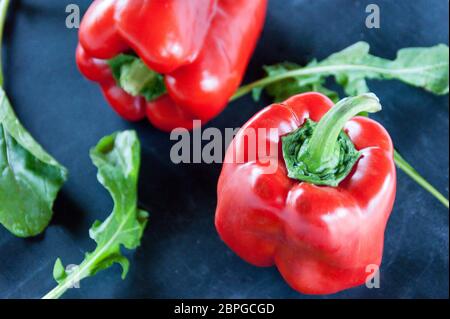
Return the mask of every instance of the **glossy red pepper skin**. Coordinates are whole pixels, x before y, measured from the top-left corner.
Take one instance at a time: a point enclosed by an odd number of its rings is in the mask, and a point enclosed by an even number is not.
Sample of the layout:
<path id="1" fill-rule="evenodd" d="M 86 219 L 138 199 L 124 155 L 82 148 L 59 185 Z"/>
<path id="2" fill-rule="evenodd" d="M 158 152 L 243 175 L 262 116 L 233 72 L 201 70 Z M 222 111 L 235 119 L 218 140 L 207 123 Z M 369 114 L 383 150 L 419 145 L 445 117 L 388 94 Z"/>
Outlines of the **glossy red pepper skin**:
<path id="1" fill-rule="evenodd" d="M 393 158 L 393 146 L 390 136 L 380 124 L 366 117 L 355 117 L 346 124 L 344 129 L 358 150 L 363 154 L 353 169 L 351 174 L 336 187 L 318 186 L 288 178 L 281 150 L 280 137 L 293 131 L 302 125 L 307 118 L 317 121 L 334 105 L 327 97 L 317 93 L 307 93 L 292 97 L 283 103 L 272 105 L 262 110 L 245 124 L 228 149 L 218 184 L 218 201 L 215 223 L 220 236 L 231 249 L 246 261 L 257 266 L 271 266 L 275 264 L 288 284 L 297 291 L 307 294 L 329 294 L 363 284 L 371 273 L 365 271 L 368 265 L 381 265 L 385 227 L 394 203 L 396 188 L 396 173 Z M 273 144 L 278 150 L 276 173 L 264 174 L 268 165 L 262 165 L 259 156 L 244 143 L 245 130 L 259 128 L 278 128 L 279 138 L 263 136 L 267 144 Z M 258 160 L 235 164 L 237 156 Z"/>
<path id="2" fill-rule="evenodd" d="M 263 27 L 268 0 L 144 0 L 140 1 L 128 0 L 95 0 L 87 12 L 80 27 L 79 42 L 76 58 L 79 69 L 87 78 L 100 84 L 106 97 L 117 113 L 129 120 L 139 120 L 147 115 L 148 120 L 159 129 L 169 131 L 177 127 L 192 128 L 193 120 L 198 119 L 205 123 L 218 115 L 224 108 L 233 94 L 239 86 L 250 58 Z M 113 84 L 114 80 L 112 74 L 107 69 L 106 60 L 133 50 L 149 68 L 164 75 L 167 94 L 153 101 L 144 101 L 146 110 L 142 111 L 142 98 L 132 96 Z"/>

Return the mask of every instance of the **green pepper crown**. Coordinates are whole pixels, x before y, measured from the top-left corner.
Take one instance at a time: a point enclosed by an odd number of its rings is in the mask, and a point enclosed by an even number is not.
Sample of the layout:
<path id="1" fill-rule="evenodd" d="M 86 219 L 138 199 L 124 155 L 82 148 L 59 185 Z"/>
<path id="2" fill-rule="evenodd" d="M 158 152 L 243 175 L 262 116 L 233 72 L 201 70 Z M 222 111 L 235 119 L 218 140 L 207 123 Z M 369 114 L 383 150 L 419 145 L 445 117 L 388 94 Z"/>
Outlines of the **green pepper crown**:
<path id="1" fill-rule="evenodd" d="M 166 93 L 166 88 L 164 82 L 164 76 L 148 68 L 141 59 L 136 56 L 128 54 L 120 54 L 112 59 L 108 60 L 108 63 L 118 86 L 120 87 L 129 94 L 133 96 L 143 96 L 148 101 L 153 101 Z"/>
<path id="2" fill-rule="evenodd" d="M 283 155 L 290 178 L 318 185 L 324 185 L 337 187 L 342 180 L 346 178 L 362 154 L 357 150 L 347 134 L 343 131 L 343 127 L 347 121 L 356 115 L 363 112 L 374 113 L 381 110 L 381 106 L 379 100 L 375 94 L 369 93 L 353 97 L 346 98 L 340 101 L 323 116 L 321 120 L 317 123 L 311 120 L 307 119 L 303 126 L 282 138 L 282 145 Z"/>

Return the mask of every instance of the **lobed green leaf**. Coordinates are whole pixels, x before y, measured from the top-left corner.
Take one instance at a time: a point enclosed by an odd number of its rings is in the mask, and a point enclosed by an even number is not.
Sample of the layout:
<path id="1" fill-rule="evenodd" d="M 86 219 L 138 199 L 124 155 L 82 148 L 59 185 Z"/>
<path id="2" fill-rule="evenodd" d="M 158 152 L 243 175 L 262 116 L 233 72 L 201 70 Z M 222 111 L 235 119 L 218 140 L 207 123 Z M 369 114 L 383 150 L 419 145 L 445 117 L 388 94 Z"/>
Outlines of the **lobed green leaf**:
<path id="1" fill-rule="evenodd" d="M 135 131 L 125 131 L 102 138 L 97 145 L 91 150 L 90 155 L 94 164 L 98 169 L 97 179 L 109 191 L 114 203 L 113 211 L 103 222 L 95 221 L 89 232 L 91 237 L 97 244 L 95 251 L 86 254 L 83 261 L 75 271 L 67 275 L 61 270 L 62 264 L 59 259 L 55 262 L 54 277 L 59 284 L 55 289 L 45 296 L 45 298 L 56 298 L 63 294 L 70 286 L 70 282 L 75 278 L 81 279 L 94 275 L 100 271 L 108 268 L 117 263 L 122 267 L 122 279 L 126 276 L 129 269 L 129 261 L 121 252 L 121 246 L 131 250 L 139 246 L 148 218 L 148 213 L 137 208 L 137 186 L 140 164 L 140 144 Z"/>
<path id="2" fill-rule="evenodd" d="M 258 99 L 263 88 L 276 101 L 281 101 L 295 94 L 311 91 L 321 92 L 335 101 L 339 99 L 336 92 L 328 90 L 324 85 L 327 78 L 332 76 L 343 89 L 347 95 L 354 96 L 369 92 L 366 79 L 387 80 L 398 80 L 413 86 L 419 87 L 434 94 L 443 95 L 449 93 L 449 49 L 447 45 L 441 44 L 426 48 L 408 48 L 399 50 L 395 60 L 384 59 L 370 54 L 369 44 L 362 42 L 358 42 L 353 45 L 332 55 L 320 62 L 313 61 L 304 67 L 288 62 L 264 67 L 267 74 L 267 86 L 254 88 L 254 98 Z M 286 75 L 283 79 L 272 82 L 268 79 L 283 75 Z"/>

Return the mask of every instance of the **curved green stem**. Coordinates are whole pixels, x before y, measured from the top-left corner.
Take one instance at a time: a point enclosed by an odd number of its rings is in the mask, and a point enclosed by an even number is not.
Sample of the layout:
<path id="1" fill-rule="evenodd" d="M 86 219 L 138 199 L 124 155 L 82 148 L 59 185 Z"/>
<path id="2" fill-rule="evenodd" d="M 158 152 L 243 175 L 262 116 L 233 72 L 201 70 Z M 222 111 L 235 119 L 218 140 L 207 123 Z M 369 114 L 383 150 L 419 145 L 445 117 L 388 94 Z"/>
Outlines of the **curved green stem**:
<path id="1" fill-rule="evenodd" d="M 368 93 L 353 97 L 346 98 L 340 101 L 323 116 L 316 127 L 309 143 L 306 148 L 303 160 L 309 169 L 314 172 L 322 171 L 325 167 L 329 167 L 335 165 L 336 152 L 336 145 L 338 137 L 347 121 L 361 112 L 366 112 L 373 113 L 381 110 L 381 105 L 378 98 L 373 93 Z"/>
<path id="2" fill-rule="evenodd" d="M 290 178 L 295 179 L 317 185 L 325 185 L 333 187 L 337 187 L 341 181 L 345 179 L 350 173 L 360 157 L 361 153 L 357 151 L 353 143 L 343 130 L 345 123 L 353 117 L 362 112 L 368 112 L 373 113 L 381 110 L 381 106 L 377 97 L 372 92 L 354 97 L 349 97 L 340 101 L 323 116 L 319 123 L 315 123 L 309 119 L 299 128 L 293 132 L 282 137 L 282 146 L 283 156 L 288 174 Z"/>
<path id="3" fill-rule="evenodd" d="M 10 0 L 0 0 L 0 87 L 2 87 L 4 82 L 3 74 L 2 53 L 2 44 L 4 27 L 6 20 L 7 11 L 8 9 Z"/>
<path id="4" fill-rule="evenodd" d="M 443 195 L 434 187 L 423 178 L 395 149 L 394 157 L 397 167 L 407 174 L 411 178 L 431 194 L 437 199 L 445 206 L 449 209 L 449 200 Z"/>

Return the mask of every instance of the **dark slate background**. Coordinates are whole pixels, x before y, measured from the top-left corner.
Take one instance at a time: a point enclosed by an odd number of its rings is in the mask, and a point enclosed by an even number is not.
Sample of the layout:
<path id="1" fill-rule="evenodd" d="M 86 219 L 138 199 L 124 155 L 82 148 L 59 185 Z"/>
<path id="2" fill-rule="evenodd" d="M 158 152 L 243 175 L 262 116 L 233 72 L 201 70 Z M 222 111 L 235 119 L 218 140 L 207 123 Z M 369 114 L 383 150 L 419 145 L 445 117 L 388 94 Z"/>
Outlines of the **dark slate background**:
<path id="1" fill-rule="evenodd" d="M 106 104 L 97 86 L 85 80 L 76 69 L 74 53 L 77 42 L 77 31 L 65 28 L 65 6 L 77 2 L 84 13 L 91 0 L 16 0 L 10 13 L 5 42 L 6 89 L 20 119 L 38 141 L 70 170 L 70 178 L 57 200 L 54 219 L 44 235 L 28 240 L 15 238 L 0 226 L 0 298 L 38 298 L 53 287 L 52 265 L 59 255 L 66 264 L 81 262 L 84 252 L 93 249 L 93 241 L 88 238 L 88 230 L 95 219 L 104 219 L 113 207 L 109 196 L 96 180 L 96 172 L 88 156 L 88 150 L 103 136 L 118 130 L 132 128 L 137 130 L 142 141 L 142 170 L 140 182 L 140 200 L 152 214 L 140 248 L 130 255 L 131 267 L 128 279 L 120 280 L 120 268 L 116 266 L 82 282 L 81 289 L 72 289 L 65 297 L 74 298 L 309 298 L 290 289 L 284 282 L 275 268 L 256 268 L 240 260 L 219 239 L 213 223 L 216 200 L 216 185 L 221 165 L 192 164 L 188 165 L 173 165 L 168 158 L 172 144 L 168 135 L 158 131 L 146 123 L 130 124 L 120 119 Z M 265 29 L 248 71 L 246 82 L 262 77 L 261 66 L 286 60 L 304 63 L 315 57 L 320 59 L 357 41 L 364 40 L 371 44 L 373 54 L 393 59 L 398 48 L 414 46 L 428 46 L 448 42 L 448 0 L 395 1 L 307 0 L 271 0 Z M 323 298 L 448 298 L 449 286 L 448 210 L 404 174 L 399 172 L 397 200 L 387 228 L 380 289 L 356 288 Z M 371 89 L 378 94 L 384 104 L 384 111 L 375 116 L 390 132 L 398 149 L 422 174 L 447 196 L 449 175 L 449 119 L 448 96 L 438 97 L 394 81 L 370 82 Z M 241 126 L 252 115 L 267 104 L 268 99 L 256 104 L 247 96 L 230 105 L 222 115 L 208 125 L 221 128 Z M 381 11 L 381 29 L 365 29 L 366 5 L 370 3 L 379 4 Z"/>

